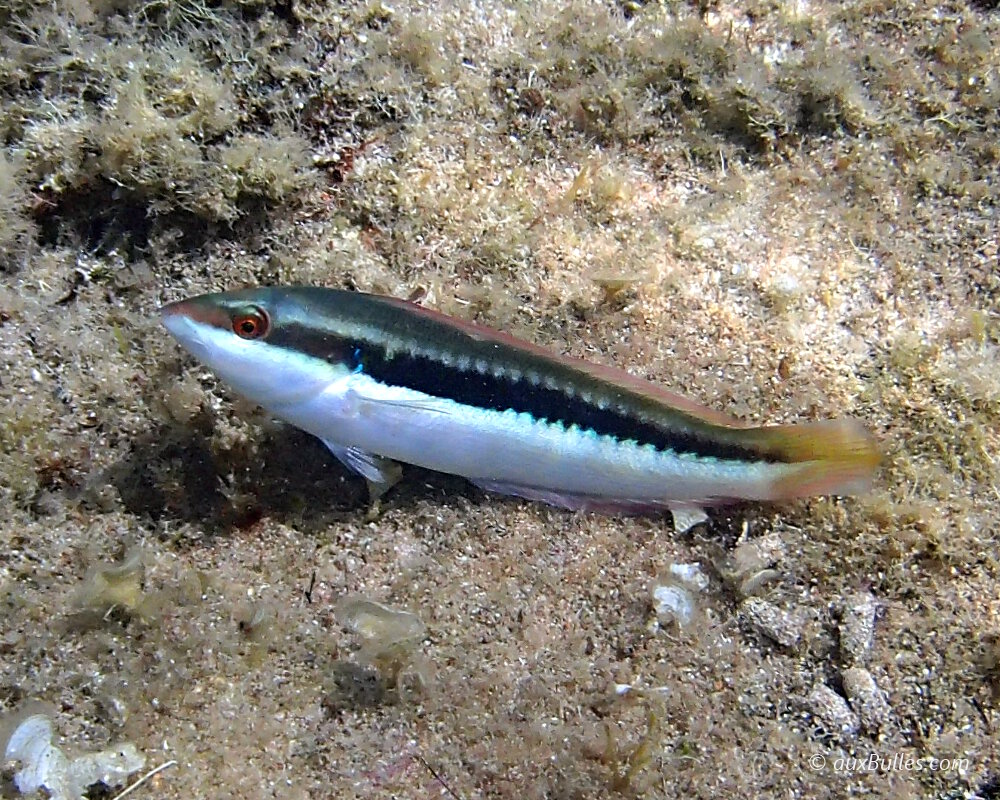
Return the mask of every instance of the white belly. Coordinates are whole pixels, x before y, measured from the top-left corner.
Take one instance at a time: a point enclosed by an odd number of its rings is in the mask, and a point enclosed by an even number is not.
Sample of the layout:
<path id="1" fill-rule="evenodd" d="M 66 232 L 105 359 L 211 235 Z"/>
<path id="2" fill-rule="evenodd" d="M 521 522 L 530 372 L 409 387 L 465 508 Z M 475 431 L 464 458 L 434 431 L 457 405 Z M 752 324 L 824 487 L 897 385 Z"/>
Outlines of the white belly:
<path id="1" fill-rule="evenodd" d="M 361 373 L 337 380 L 318 396 L 297 405 L 272 410 L 284 419 L 320 438 L 401 461 L 483 482 L 506 484 L 551 492 L 654 503 L 700 501 L 722 498 L 767 499 L 771 482 L 781 473 L 781 465 L 756 462 L 725 461 L 687 454 L 678 455 L 610 437 L 533 419 L 530 414 L 484 410 L 403 388 L 386 386 Z"/>

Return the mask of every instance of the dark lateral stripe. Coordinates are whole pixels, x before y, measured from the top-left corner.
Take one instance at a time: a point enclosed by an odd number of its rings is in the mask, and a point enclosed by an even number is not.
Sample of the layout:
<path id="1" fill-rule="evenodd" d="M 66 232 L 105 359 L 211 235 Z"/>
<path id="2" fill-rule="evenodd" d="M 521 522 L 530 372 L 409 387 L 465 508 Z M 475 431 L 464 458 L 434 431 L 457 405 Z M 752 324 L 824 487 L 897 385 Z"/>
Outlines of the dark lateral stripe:
<path id="1" fill-rule="evenodd" d="M 428 395 L 452 400 L 457 403 L 501 412 L 510 410 L 530 414 L 534 419 L 567 427 L 573 426 L 624 441 L 634 441 L 640 445 L 651 445 L 659 450 L 725 460 L 776 461 L 774 457 L 755 449 L 709 437 L 696 431 L 668 428 L 630 414 L 619 404 L 602 408 L 591 400 L 514 375 L 508 370 L 499 375 L 460 368 L 454 364 L 455 358 L 444 359 L 406 350 L 396 350 L 389 355 L 385 346 L 377 343 L 346 339 L 310 326 L 292 323 L 272 332 L 270 344 L 288 347 L 324 360 L 348 364 L 383 384 L 408 388 Z"/>

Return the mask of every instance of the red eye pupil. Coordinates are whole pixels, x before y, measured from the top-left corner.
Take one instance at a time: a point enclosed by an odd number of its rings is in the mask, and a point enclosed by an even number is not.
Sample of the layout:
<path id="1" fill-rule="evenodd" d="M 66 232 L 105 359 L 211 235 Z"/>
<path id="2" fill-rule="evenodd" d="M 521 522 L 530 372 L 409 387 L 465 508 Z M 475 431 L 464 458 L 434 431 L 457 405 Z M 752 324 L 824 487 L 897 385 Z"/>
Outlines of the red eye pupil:
<path id="1" fill-rule="evenodd" d="M 248 334 L 252 334 L 256 329 L 256 324 L 254 321 L 247 319 L 249 320 L 244 320 L 241 324 L 241 329 L 244 333 Z"/>

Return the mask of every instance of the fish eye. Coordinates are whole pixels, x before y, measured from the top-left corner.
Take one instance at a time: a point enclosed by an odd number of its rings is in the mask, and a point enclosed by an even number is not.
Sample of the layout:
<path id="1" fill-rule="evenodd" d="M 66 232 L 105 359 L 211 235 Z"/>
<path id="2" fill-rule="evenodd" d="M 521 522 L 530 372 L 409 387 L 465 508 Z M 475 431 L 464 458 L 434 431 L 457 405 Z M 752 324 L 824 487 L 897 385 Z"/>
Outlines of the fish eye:
<path id="1" fill-rule="evenodd" d="M 270 324 L 267 314 L 260 307 L 250 307 L 232 317 L 232 328 L 234 333 L 244 339 L 250 340 L 262 338 L 269 332 Z"/>

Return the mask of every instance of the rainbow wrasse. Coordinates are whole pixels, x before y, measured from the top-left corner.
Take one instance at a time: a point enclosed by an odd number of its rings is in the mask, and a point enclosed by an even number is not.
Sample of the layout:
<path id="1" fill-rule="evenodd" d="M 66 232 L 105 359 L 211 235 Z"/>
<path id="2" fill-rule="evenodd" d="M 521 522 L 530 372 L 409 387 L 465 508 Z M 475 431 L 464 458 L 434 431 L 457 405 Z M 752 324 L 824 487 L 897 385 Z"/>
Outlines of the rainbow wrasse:
<path id="1" fill-rule="evenodd" d="M 180 343 L 236 390 L 284 420 L 320 438 L 343 463 L 366 478 L 377 493 L 394 483 L 400 461 L 464 477 L 490 491 L 539 500 L 573 509 L 636 512 L 664 510 L 690 514 L 707 505 L 739 500 L 776 501 L 818 494 L 851 494 L 867 488 L 879 459 L 872 437 L 857 423 L 847 420 L 750 427 L 621 371 L 556 355 L 514 337 L 394 298 L 315 287 L 271 287 L 204 295 L 166 305 L 161 311 L 163 322 Z"/>

